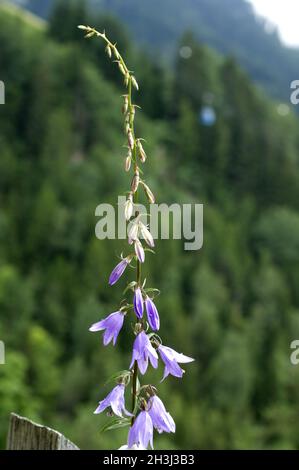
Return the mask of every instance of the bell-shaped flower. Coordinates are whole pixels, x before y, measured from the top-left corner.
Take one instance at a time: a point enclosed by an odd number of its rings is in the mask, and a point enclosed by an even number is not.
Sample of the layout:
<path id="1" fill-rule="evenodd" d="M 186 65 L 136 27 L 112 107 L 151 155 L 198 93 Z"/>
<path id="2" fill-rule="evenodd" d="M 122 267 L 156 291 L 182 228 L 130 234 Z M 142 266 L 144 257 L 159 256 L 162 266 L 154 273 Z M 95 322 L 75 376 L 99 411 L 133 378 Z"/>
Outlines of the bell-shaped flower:
<path id="1" fill-rule="evenodd" d="M 161 358 L 165 365 L 163 380 L 170 374 L 176 377 L 182 378 L 184 371 L 179 365 L 179 363 L 186 363 L 193 362 L 194 359 L 177 352 L 171 348 L 164 346 L 160 344 L 157 349 L 159 352 Z"/>
<path id="2" fill-rule="evenodd" d="M 153 423 L 151 417 L 147 411 L 141 411 L 136 418 L 132 427 L 130 428 L 128 436 L 128 445 L 129 449 L 132 449 L 134 445 L 142 448 L 147 449 L 150 443 L 152 450 L 153 448 Z"/>
<path id="3" fill-rule="evenodd" d="M 123 384 L 119 384 L 108 394 L 106 398 L 99 402 L 99 405 L 93 414 L 98 414 L 104 411 L 106 408 L 111 407 L 114 414 L 120 417 L 123 417 L 123 413 L 128 416 L 132 416 L 132 414 L 126 410 L 125 405 L 125 397 L 124 399 L 125 385 Z"/>
<path id="4" fill-rule="evenodd" d="M 144 239 L 149 246 L 153 248 L 154 246 L 154 240 L 152 235 L 145 224 L 143 224 L 140 220 L 139 225 L 139 227 L 142 235 Z"/>
<path id="5" fill-rule="evenodd" d="M 176 428 L 175 423 L 171 415 L 167 412 L 163 403 L 158 396 L 154 395 L 149 399 L 148 404 L 148 412 L 151 417 L 154 426 L 159 433 L 165 432 L 170 433 L 170 432 L 174 433 Z"/>
<path id="6" fill-rule="evenodd" d="M 147 335 L 143 330 L 137 336 L 134 342 L 132 359 L 130 367 L 131 369 L 135 361 L 137 361 L 139 370 L 143 376 L 148 368 L 148 361 L 150 360 L 151 364 L 154 368 L 158 368 L 158 356 L 156 351 L 153 347 Z"/>
<path id="7" fill-rule="evenodd" d="M 109 344 L 113 338 L 113 345 L 115 345 L 118 335 L 123 325 L 124 319 L 124 313 L 119 311 L 112 313 L 104 319 L 98 322 L 93 324 L 89 329 L 89 331 L 94 332 L 105 330 L 103 337 L 103 342 L 105 346 Z"/>

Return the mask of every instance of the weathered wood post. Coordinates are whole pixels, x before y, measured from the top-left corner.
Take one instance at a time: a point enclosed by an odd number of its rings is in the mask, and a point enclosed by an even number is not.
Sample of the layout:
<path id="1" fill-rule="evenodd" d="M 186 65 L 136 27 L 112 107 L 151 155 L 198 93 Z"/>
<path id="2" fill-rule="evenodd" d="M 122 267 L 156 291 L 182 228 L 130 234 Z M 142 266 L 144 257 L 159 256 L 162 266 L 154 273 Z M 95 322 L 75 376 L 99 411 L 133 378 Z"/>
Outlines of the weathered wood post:
<path id="1" fill-rule="evenodd" d="M 7 441 L 7 450 L 79 450 L 78 447 L 60 433 L 48 427 L 37 424 L 26 418 L 20 416 L 11 412 L 9 429 Z"/>

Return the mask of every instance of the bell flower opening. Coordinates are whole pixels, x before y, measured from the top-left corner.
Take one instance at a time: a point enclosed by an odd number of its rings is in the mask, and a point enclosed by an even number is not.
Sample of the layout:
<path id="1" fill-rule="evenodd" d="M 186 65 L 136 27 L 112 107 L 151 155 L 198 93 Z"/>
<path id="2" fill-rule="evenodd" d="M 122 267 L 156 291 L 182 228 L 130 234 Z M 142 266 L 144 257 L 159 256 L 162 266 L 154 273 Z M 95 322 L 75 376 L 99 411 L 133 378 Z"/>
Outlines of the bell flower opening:
<path id="1" fill-rule="evenodd" d="M 112 411 L 116 416 L 123 417 L 123 413 L 128 416 L 132 416 L 132 414 L 126 410 L 125 405 L 125 398 L 124 396 L 125 388 L 124 384 L 119 384 L 108 394 L 106 398 L 99 402 L 99 405 L 94 412 L 94 414 L 98 414 L 104 411 L 106 408 L 111 407 Z"/>
<path id="2" fill-rule="evenodd" d="M 156 351 L 153 347 L 146 333 L 142 330 L 137 336 L 134 342 L 133 349 L 133 353 L 130 367 L 131 369 L 135 361 L 137 361 L 138 367 L 142 375 L 144 375 L 148 367 L 148 360 L 154 368 L 158 368 L 158 355 Z"/>
<path id="3" fill-rule="evenodd" d="M 103 343 L 106 347 L 113 339 L 113 345 L 115 345 L 119 333 L 123 325 L 124 319 L 124 312 L 117 311 L 112 313 L 102 320 L 98 322 L 93 324 L 89 329 L 89 331 L 94 332 L 105 330 L 103 337 Z"/>
<path id="4" fill-rule="evenodd" d="M 179 366 L 179 363 L 186 363 L 193 362 L 194 359 L 184 355 L 185 354 L 177 353 L 176 351 L 169 347 L 164 346 L 160 344 L 157 349 L 159 352 L 161 358 L 164 363 L 165 367 L 163 376 L 162 381 L 170 374 L 181 379 L 185 371 Z"/>
<path id="5" fill-rule="evenodd" d="M 136 418 L 132 427 L 130 428 L 128 438 L 128 446 L 130 449 L 135 445 L 142 448 L 147 449 L 150 443 L 150 445 L 153 450 L 153 423 L 151 417 L 147 411 L 141 411 Z"/>
<path id="6" fill-rule="evenodd" d="M 176 427 L 175 423 L 171 415 L 166 410 L 164 405 L 162 401 L 158 396 L 154 395 L 149 399 L 148 404 L 148 412 L 151 417 L 154 427 L 159 433 L 165 432 L 170 433 L 170 432 L 175 433 Z"/>

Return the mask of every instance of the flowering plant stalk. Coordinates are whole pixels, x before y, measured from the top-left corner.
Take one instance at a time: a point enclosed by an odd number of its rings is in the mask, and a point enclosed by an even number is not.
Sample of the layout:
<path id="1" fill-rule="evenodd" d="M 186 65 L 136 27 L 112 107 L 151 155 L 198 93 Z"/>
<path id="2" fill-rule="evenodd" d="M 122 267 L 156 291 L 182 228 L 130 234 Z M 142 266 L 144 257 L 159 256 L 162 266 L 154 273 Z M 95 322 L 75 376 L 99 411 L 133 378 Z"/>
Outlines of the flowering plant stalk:
<path id="1" fill-rule="evenodd" d="M 149 203 L 153 204 L 155 200 L 153 193 L 141 176 L 141 165 L 145 163 L 147 156 L 143 146 L 144 139 L 136 136 L 134 122 L 137 105 L 133 103 L 133 89 L 138 90 L 138 84 L 134 75 L 127 66 L 116 45 L 109 40 L 106 35 L 89 26 L 80 25 L 79 29 L 84 30 L 86 38 L 98 37 L 105 41 L 107 56 L 115 61 L 124 79 L 124 84 L 126 91 L 123 97 L 124 130 L 126 137 L 127 155 L 125 161 L 125 172 L 132 170 L 131 183 L 124 209 L 124 216 L 129 224 L 128 237 L 128 242 L 132 249 L 117 265 L 113 270 L 109 279 L 110 286 L 114 285 L 124 273 L 127 267 L 136 263 L 136 279 L 128 283 L 124 293 L 132 292 L 133 301 L 122 300 L 119 309 L 90 327 L 91 332 L 104 331 L 103 342 L 106 347 L 112 340 L 115 345 L 125 319 L 129 314 L 133 314 L 135 318 L 133 350 L 131 362 L 129 369 L 118 373 L 113 377 L 116 384 L 107 397 L 100 401 L 95 413 L 100 413 L 108 408 L 110 413 L 115 419 L 107 425 L 104 429 L 114 429 L 118 427 L 130 426 L 127 443 L 119 449 L 147 449 L 150 445 L 153 449 L 153 434 L 155 429 L 159 432 L 175 433 L 175 423 L 157 394 L 157 389 L 153 384 L 140 385 L 138 374 L 144 375 L 150 363 L 153 368 L 157 368 L 159 357 L 164 364 L 164 370 L 163 381 L 169 374 L 181 378 L 184 372 L 179 364 L 191 362 L 194 360 L 164 345 L 157 333 L 160 327 L 160 320 L 158 311 L 154 301 L 155 295 L 159 293 L 158 289 L 145 287 L 145 282 L 142 278 L 142 265 L 145 261 L 145 252 L 151 252 L 154 245 L 154 239 L 147 226 L 141 219 L 141 214 L 137 211 L 139 189 L 142 188 Z M 127 410 L 125 406 L 125 388 L 131 384 L 131 411 Z"/>

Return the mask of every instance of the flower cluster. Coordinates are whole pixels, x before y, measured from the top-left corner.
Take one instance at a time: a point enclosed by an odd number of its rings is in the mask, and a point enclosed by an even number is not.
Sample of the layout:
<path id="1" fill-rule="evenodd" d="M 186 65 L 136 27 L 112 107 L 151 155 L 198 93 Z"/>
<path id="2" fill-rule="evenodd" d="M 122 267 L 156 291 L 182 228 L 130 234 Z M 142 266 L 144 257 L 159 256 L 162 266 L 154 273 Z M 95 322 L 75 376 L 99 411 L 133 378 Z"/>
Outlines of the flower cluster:
<path id="1" fill-rule="evenodd" d="M 164 373 L 161 382 L 169 375 L 182 378 L 184 371 L 179 364 L 193 362 L 192 358 L 186 356 L 163 344 L 157 333 L 160 328 L 160 318 L 154 299 L 159 289 L 145 288 L 145 283 L 142 279 L 141 267 L 145 260 L 146 251 L 151 252 L 154 247 L 154 239 L 147 226 L 142 220 L 137 210 L 139 188 L 142 187 L 149 204 L 153 204 L 155 200 L 154 194 L 141 177 L 142 172 L 140 166 L 146 161 L 147 156 L 142 144 L 143 139 L 136 137 L 134 126 L 135 113 L 137 107 L 132 101 L 132 88 L 139 89 L 135 76 L 129 70 L 115 44 L 111 43 L 105 33 L 101 33 L 91 27 L 80 25 L 79 28 L 85 31 L 87 39 L 94 36 L 104 39 L 106 46 L 106 51 L 109 57 L 114 59 L 124 79 L 126 92 L 123 96 L 123 103 L 124 127 L 126 138 L 127 154 L 125 160 L 125 171 L 129 172 L 132 168 L 132 178 L 124 209 L 124 217 L 129 222 L 128 239 L 128 248 L 133 250 L 118 263 L 111 273 L 109 280 L 110 287 L 119 281 L 128 266 L 136 265 L 136 279 L 128 284 L 125 292 L 132 292 L 132 301 L 124 299 L 119 309 L 91 326 L 90 331 L 94 332 L 103 331 L 103 342 L 105 346 L 112 342 L 115 346 L 119 334 L 123 326 L 125 317 L 132 314 L 135 318 L 133 350 L 129 369 L 115 375 L 116 385 L 106 397 L 100 401 L 94 413 L 99 414 L 108 408 L 110 414 L 114 415 L 117 420 L 112 427 L 130 425 L 127 444 L 120 449 L 133 449 L 137 450 L 153 448 L 153 438 L 154 428 L 159 433 L 174 433 L 176 428 L 172 417 L 157 394 L 157 389 L 152 385 L 139 385 L 138 374 L 145 375 L 150 364 L 154 369 L 158 369 L 159 359 L 164 366 Z M 125 394 L 126 388 L 131 382 L 132 408 L 129 412 L 125 406 Z"/>

